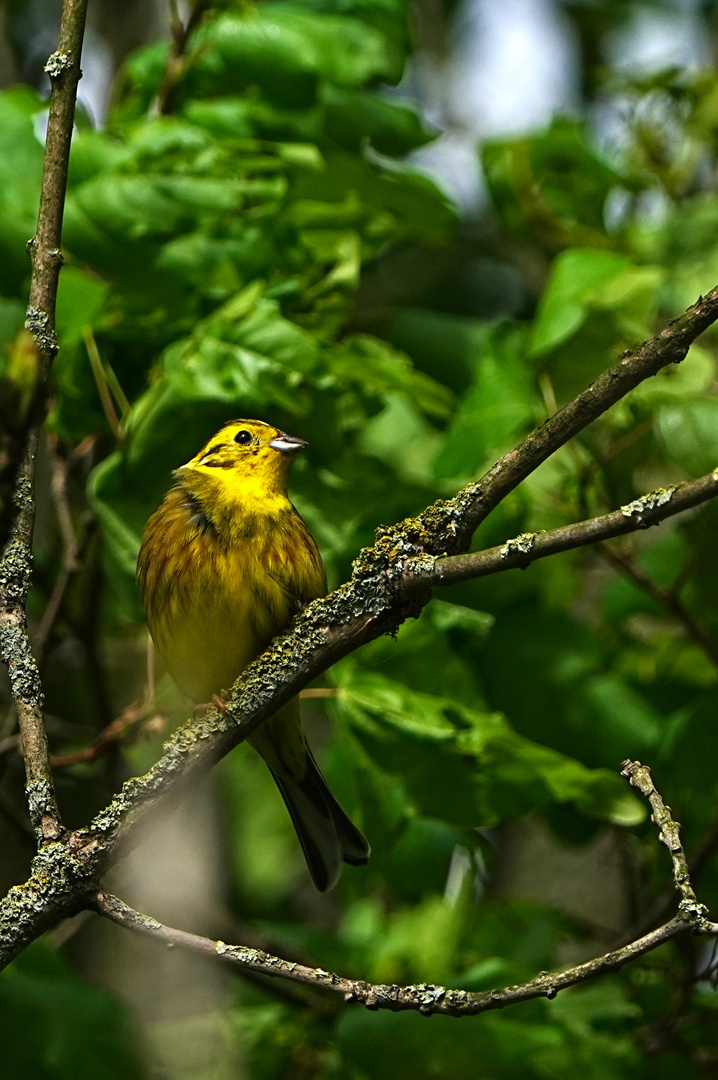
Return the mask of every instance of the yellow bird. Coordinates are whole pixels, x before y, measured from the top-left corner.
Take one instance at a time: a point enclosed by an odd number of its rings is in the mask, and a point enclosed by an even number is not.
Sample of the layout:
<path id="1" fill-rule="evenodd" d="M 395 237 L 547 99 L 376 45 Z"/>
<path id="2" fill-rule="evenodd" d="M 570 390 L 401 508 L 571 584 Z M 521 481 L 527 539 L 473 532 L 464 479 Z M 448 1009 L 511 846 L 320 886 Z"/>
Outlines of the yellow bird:
<path id="1" fill-rule="evenodd" d="M 293 456 L 307 444 L 257 419 L 229 421 L 188 463 L 175 471 L 176 482 L 146 525 L 138 558 L 138 577 L 152 640 L 175 682 L 194 702 L 205 702 L 230 685 L 304 604 L 327 593 L 324 567 L 314 539 L 287 496 L 287 476 Z M 296 697 L 265 722 L 249 740 L 268 765 L 289 810 L 315 886 L 322 892 L 335 886 L 343 862 L 365 866 L 371 851 L 366 840 L 332 795 L 308 746 L 300 723 L 299 701 Z"/>

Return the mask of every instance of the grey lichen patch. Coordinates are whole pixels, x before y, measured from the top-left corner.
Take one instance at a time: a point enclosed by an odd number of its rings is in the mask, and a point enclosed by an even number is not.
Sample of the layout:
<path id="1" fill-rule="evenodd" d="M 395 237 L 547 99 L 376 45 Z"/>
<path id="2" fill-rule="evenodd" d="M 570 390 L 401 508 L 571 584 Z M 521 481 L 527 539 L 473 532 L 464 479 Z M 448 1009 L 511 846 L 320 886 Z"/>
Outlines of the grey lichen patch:
<path id="1" fill-rule="evenodd" d="M 38 308 L 29 305 L 26 311 L 25 327 L 33 336 L 41 352 L 52 355 L 56 354 L 58 347 L 57 338 L 54 330 L 51 326 L 48 313 Z"/>
<path id="2" fill-rule="evenodd" d="M 437 560 L 440 556 L 432 554 L 423 553 L 412 558 L 410 565 L 412 575 L 420 576 L 424 574 L 430 575 L 434 572 Z"/>
<path id="3" fill-rule="evenodd" d="M 668 503 L 671 499 L 675 490 L 675 485 L 667 488 L 661 488 L 647 494 L 621 507 L 621 513 L 626 517 L 640 517 L 648 511 L 657 509 Z"/>
<path id="4" fill-rule="evenodd" d="M 44 67 L 44 71 L 52 78 L 56 78 L 72 68 L 72 58 L 67 54 L 56 50 L 48 59 Z"/>
<path id="5" fill-rule="evenodd" d="M 54 814 L 56 810 L 53 790 L 49 781 L 41 778 L 28 782 L 25 788 L 31 822 L 36 828 L 40 825 L 45 814 Z"/>
<path id="6" fill-rule="evenodd" d="M 513 555 L 529 555 L 532 551 L 535 545 L 537 534 L 527 532 L 509 540 L 501 547 L 500 553 L 501 559 L 506 559 Z"/>
<path id="7" fill-rule="evenodd" d="M 685 898 L 680 901 L 678 907 L 679 913 L 690 922 L 699 923 L 707 917 L 708 913 L 707 906 L 693 898 Z"/>
<path id="8" fill-rule="evenodd" d="M 258 950 L 249 947 L 233 945 L 228 945 L 221 941 L 217 941 L 215 945 L 215 951 L 218 956 L 231 959 L 243 964 L 255 966 L 262 966 L 267 959 L 266 955 Z M 278 958 L 271 958 L 275 960 Z"/>
<path id="9" fill-rule="evenodd" d="M 24 628 L 12 625 L 4 625 L 0 631 L 0 659 L 7 664 L 13 698 L 31 708 L 42 709 L 43 695 L 38 670 Z"/>
<path id="10" fill-rule="evenodd" d="M 0 567 L 0 587 L 7 607 L 23 603 L 29 590 L 30 578 L 32 567 L 32 555 L 29 547 L 20 537 L 16 536 L 9 541 L 5 549 Z M 18 482 L 14 502 L 17 511 L 21 513 L 25 510 L 24 485 L 22 477 Z"/>
<path id="11" fill-rule="evenodd" d="M 45 846 L 34 859 L 30 878 L 22 884 L 12 887 L 0 903 L 0 964 L 6 964 L 29 943 L 61 918 L 72 914 L 81 908 L 86 885 L 91 887 L 82 865 L 61 842 Z"/>

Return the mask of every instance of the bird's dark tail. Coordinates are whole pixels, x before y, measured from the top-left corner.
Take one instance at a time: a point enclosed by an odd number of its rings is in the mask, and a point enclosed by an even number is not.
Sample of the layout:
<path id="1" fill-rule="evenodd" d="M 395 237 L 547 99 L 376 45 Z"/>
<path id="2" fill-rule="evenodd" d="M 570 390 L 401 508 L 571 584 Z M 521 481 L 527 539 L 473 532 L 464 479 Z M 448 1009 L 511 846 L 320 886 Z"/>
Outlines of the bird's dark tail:
<path id="1" fill-rule="evenodd" d="M 307 865 L 316 888 L 322 892 L 332 889 L 336 884 L 340 875 L 343 862 L 357 866 L 366 865 L 370 854 L 370 845 L 340 805 L 330 790 L 307 746 L 306 771 L 301 780 L 285 779 L 272 772 L 289 812 L 306 859 Z"/>

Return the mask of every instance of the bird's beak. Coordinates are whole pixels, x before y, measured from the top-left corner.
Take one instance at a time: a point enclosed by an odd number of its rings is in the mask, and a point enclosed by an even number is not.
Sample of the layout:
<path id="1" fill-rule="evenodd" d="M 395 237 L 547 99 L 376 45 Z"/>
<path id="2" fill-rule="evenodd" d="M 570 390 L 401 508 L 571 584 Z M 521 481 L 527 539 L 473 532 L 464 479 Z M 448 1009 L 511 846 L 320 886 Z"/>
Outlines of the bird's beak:
<path id="1" fill-rule="evenodd" d="M 269 446 L 274 449 L 287 453 L 294 453 L 302 449 L 308 445 L 306 441 L 300 438 L 294 437 L 280 432 L 277 437 L 270 441 Z"/>

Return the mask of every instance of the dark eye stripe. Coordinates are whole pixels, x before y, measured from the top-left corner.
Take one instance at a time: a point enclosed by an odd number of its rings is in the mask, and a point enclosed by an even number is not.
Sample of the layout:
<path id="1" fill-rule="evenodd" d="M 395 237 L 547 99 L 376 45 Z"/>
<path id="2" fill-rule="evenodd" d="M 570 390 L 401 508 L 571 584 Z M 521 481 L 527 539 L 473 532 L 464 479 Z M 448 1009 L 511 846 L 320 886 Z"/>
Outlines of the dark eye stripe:
<path id="1" fill-rule="evenodd" d="M 216 458 L 212 460 L 207 460 L 203 458 L 200 464 L 204 467 L 214 467 L 226 469 L 230 469 L 234 467 L 234 463 L 225 459 L 220 459 Z"/>

